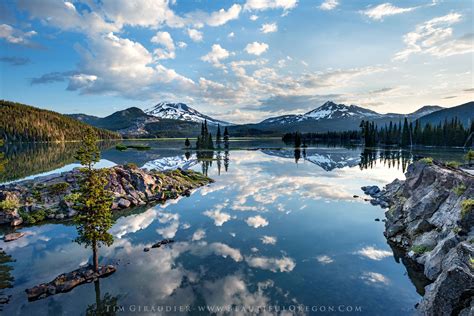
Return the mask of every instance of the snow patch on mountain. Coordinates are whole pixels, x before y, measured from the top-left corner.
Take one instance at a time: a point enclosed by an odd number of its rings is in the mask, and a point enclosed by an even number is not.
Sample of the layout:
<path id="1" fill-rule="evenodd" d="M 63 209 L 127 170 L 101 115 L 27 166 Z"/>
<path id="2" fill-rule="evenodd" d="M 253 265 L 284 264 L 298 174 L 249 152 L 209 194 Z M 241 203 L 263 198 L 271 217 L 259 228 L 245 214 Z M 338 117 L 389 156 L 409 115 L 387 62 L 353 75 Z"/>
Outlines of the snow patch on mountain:
<path id="1" fill-rule="evenodd" d="M 213 125 L 219 124 L 224 126 L 232 124 L 227 122 L 214 119 L 206 115 L 205 115 L 183 103 L 177 103 L 161 102 L 146 110 L 145 111 L 147 114 L 164 119 L 171 119 L 184 121 L 188 121 L 200 123 L 207 120 L 208 124 Z"/>
<path id="2" fill-rule="evenodd" d="M 194 154 L 188 159 L 186 159 L 185 155 L 178 155 L 180 156 L 165 157 L 150 161 L 144 164 L 142 168 L 150 170 L 157 170 L 162 171 L 171 170 L 175 170 L 179 168 L 184 170 L 189 169 L 199 163 L 198 162 L 197 158 Z"/>

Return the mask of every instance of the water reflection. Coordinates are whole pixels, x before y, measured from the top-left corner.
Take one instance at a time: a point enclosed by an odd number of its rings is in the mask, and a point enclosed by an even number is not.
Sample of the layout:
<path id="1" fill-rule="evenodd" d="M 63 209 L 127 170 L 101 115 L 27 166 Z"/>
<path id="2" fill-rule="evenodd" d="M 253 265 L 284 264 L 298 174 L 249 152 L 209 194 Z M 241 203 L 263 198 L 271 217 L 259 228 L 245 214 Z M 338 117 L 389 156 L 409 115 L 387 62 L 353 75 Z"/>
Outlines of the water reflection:
<path id="1" fill-rule="evenodd" d="M 364 153 L 357 149 L 315 147 L 303 148 L 299 154 L 292 148 L 281 149 L 269 147 L 252 150 L 218 150 L 201 154 L 176 148 L 154 149 L 141 155 L 135 163 L 153 168 L 189 168 L 200 171 L 204 170 L 217 181 L 194 192 L 190 197 L 124 212 L 116 213 L 117 220 L 111 231 L 115 238 L 114 245 L 103 250 L 101 263 L 118 265 L 117 272 L 95 284 L 81 285 L 69 293 L 57 295 L 32 303 L 27 302 L 24 289 L 52 279 L 63 272 L 73 270 L 89 261 L 90 253 L 72 242 L 76 235 L 75 227 L 59 224 L 28 227 L 21 229 L 28 235 L 11 243 L 0 242 L 0 246 L 17 261 L 12 264 L 13 288 L 4 290 L 13 297 L 5 309 L 7 315 L 44 313 L 49 310 L 54 314 L 72 314 L 102 311 L 102 307 L 109 304 L 127 307 L 131 305 L 188 306 L 195 308 L 208 305 L 256 306 L 261 305 L 343 305 L 362 306 L 364 315 L 384 314 L 389 315 L 410 314 L 419 298 L 397 257 L 386 243 L 381 222 L 375 222 L 373 218 L 383 216 L 380 209 L 372 207 L 362 199 L 354 199 L 353 194 L 361 194 L 360 186 L 370 184 L 382 185 L 403 176 L 404 157 L 390 153 Z M 136 151 L 119 152 L 114 149 L 106 149 L 107 159 L 116 163 L 133 161 Z M 174 243 L 146 252 L 142 250 L 165 238 L 174 238 Z M 415 281 L 411 270 L 407 274 Z"/>
<path id="2" fill-rule="evenodd" d="M 371 169 L 375 167 L 377 163 L 383 164 L 385 166 L 389 168 L 394 168 L 401 169 L 404 173 L 408 166 L 413 160 L 413 154 L 412 152 L 399 149 L 364 149 L 361 153 L 360 157 L 360 161 L 359 165 L 361 169 Z"/>
<path id="3" fill-rule="evenodd" d="M 111 316 L 116 315 L 116 311 L 118 310 L 118 304 L 119 296 L 113 296 L 109 293 L 105 293 L 103 297 L 101 294 L 100 283 L 100 278 L 94 282 L 95 299 L 95 303 L 87 307 L 85 314 L 88 316 Z"/>

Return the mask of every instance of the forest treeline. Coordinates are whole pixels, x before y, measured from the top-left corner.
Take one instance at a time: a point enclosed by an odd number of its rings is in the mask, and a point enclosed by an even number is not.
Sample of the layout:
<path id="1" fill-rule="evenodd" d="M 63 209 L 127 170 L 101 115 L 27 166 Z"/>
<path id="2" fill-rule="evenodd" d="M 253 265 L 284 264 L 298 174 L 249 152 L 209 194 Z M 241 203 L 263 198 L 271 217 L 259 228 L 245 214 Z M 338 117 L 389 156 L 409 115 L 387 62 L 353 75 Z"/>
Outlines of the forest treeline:
<path id="1" fill-rule="evenodd" d="M 474 146 L 474 121 L 471 121 L 469 126 L 465 127 L 458 118 L 454 118 L 435 125 L 427 122 L 423 127 L 420 121 L 409 122 L 406 118 L 402 121 L 392 122 L 379 126 L 374 122 L 370 121 L 362 121 L 360 125 L 360 130 L 339 132 L 315 133 L 288 133 L 283 136 L 283 141 L 287 143 L 299 143 L 303 145 L 314 142 L 364 143 L 366 147 L 383 146 L 397 146 L 404 147 L 420 145 L 423 146 Z"/>
<path id="2" fill-rule="evenodd" d="M 93 127 L 69 117 L 52 111 L 40 109 L 28 105 L 4 100 L 0 100 L 0 137 L 7 142 L 59 142 L 80 140 L 85 134 L 88 128 L 92 128 L 99 139 L 119 139 L 120 135 L 110 131 Z"/>

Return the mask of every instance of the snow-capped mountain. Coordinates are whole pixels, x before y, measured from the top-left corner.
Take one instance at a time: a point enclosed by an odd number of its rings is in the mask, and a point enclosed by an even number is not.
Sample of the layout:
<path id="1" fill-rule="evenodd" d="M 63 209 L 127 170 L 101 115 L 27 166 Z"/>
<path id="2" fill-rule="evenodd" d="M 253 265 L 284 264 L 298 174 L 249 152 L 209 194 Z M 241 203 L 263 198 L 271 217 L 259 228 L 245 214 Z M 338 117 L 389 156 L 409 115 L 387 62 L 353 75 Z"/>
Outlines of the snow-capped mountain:
<path id="1" fill-rule="evenodd" d="M 206 115 L 205 115 L 183 103 L 175 103 L 161 102 L 146 110 L 145 109 L 145 113 L 159 118 L 166 119 L 171 119 L 183 121 L 187 121 L 200 123 L 207 120 L 208 124 L 213 125 L 219 124 L 224 126 L 232 124 L 227 122 L 214 119 Z"/>
<path id="2" fill-rule="evenodd" d="M 363 119 L 375 119 L 380 117 L 383 115 L 376 112 L 354 105 L 349 106 L 342 104 L 337 104 L 331 101 L 328 101 L 319 107 L 306 113 L 297 115 L 288 115 L 270 118 L 263 121 L 260 123 L 273 124 L 277 123 L 284 124 L 289 124 L 311 120 L 315 121 L 327 119 L 328 120 L 334 120 L 347 118 L 360 120 Z"/>
<path id="3" fill-rule="evenodd" d="M 185 170 L 191 168 L 199 162 L 194 154 L 188 159 L 183 155 L 178 155 L 180 156 L 165 157 L 149 161 L 142 166 L 142 168 L 150 170 L 157 170 L 161 171 L 170 170 L 174 170 L 180 168 Z"/>

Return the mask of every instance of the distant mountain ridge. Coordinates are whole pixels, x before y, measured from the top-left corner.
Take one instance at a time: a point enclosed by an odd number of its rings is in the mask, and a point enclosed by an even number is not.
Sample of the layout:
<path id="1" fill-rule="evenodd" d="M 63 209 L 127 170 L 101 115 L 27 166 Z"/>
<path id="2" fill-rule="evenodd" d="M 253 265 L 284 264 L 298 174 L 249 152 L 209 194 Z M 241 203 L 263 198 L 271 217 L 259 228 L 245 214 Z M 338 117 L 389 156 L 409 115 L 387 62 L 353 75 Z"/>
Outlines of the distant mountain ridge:
<path id="1" fill-rule="evenodd" d="M 411 121 L 419 119 L 423 122 L 433 120 L 438 117 L 449 118 L 462 115 L 462 121 L 466 125 L 472 117 L 473 110 L 470 104 L 445 109 L 439 106 L 433 105 L 424 106 L 409 114 L 390 113 L 384 114 L 355 105 L 338 104 L 332 101 L 328 101 L 314 109 L 302 114 L 292 114 L 268 118 L 258 123 L 236 125 L 216 119 L 203 114 L 183 103 L 160 102 L 144 111 L 135 107 L 116 112 L 104 118 L 100 118 L 83 114 L 74 114 L 70 116 L 91 125 L 119 132 L 126 137 L 190 137 L 198 135 L 201 123 L 206 120 L 214 133 L 218 124 L 227 127 L 232 135 L 239 136 L 279 136 L 288 132 L 320 132 L 354 130 L 359 129 L 361 120 L 368 120 L 373 121 L 380 126 L 386 124 L 390 121 L 397 122 L 402 120 L 406 117 Z M 456 109 L 460 107 L 465 110 Z"/>

